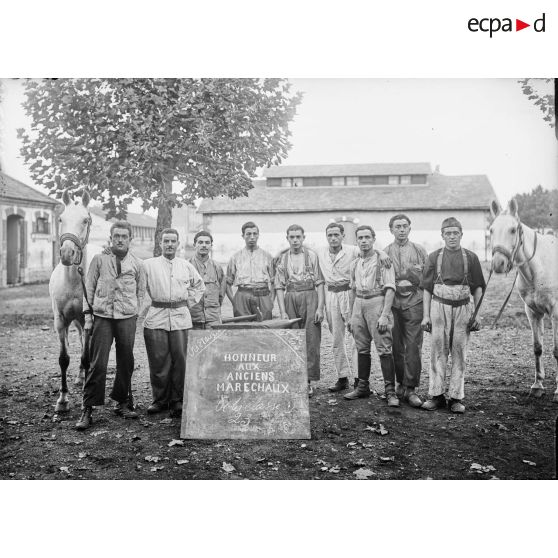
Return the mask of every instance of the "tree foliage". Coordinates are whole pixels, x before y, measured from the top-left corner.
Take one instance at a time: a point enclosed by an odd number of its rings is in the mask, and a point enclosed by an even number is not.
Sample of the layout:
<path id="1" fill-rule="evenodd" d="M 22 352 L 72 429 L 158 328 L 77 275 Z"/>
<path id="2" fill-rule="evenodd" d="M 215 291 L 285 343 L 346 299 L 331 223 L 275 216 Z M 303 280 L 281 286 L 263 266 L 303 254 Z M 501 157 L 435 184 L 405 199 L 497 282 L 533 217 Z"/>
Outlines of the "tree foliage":
<path id="1" fill-rule="evenodd" d="M 551 228 L 558 231 L 558 190 L 546 190 L 539 185 L 530 192 L 525 194 L 518 194 L 514 197 L 518 204 L 518 210 L 521 221 L 530 227 L 540 231 Z"/>
<path id="2" fill-rule="evenodd" d="M 518 80 L 524 93 L 539 109 L 543 114 L 543 120 L 546 121 L 553 129 L 555 126 L 555 96 L 551 93 L 544 93 L 539 90 L 533 79 L 529 78 Z M 553 80 L 549 78 L 542 80 L 542 81 L 548 84 L 553 82 Z"/>
<path id="3" fill-rule="evenodd" d="M 302 95 L 291 93 L 288 81 L 280 79 L 58 79 L 27 82 L 24 107 L 33 122 L 30 130 L 17 130 L 22 142 L 21 152 L 34 180 L 59 197 L 66 187 L 74 192 L 86 186 L 94 199 L 101 201 L 109 217 L 125 215 L 128 205 L 135 199 L 142 199 L 143 209 L 158 208 L 157 231 L 155 249 L 157 254 L 160 230 L 171 225 L 172 207 L 191 203 L 197 198 L 224 195 L 234 198 L 247 195 L 257 168 L 280 163 L 290 149 L 288 124 L 294 116 Z M 172 182 L 180 182 L 181 190 L 173 193 Z"/>

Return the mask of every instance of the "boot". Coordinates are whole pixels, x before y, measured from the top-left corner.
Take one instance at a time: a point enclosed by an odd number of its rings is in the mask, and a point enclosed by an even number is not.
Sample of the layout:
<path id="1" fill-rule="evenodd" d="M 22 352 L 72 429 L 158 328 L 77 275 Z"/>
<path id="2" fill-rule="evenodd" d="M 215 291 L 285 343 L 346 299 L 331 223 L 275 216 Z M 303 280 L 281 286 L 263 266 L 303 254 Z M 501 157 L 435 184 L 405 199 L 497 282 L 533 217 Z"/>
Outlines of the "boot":
<path id="1" fill-rule="evenodd" d="M 82 409 L 81 416 L 79 420 L 75 425 L 76 430 L 81 431 L 88 429 L 92 424 L 92 410 L 93 410 L 91 406 L 87 406 Z"/>
<path id="2" fill-rule="evenodd" d="M 348 400 L 352 400 L 360 398 L 367 398 L 370 394 L 369 382 L 371 361 L 371 356 L 368 354 L 362 354 L 358 353 L 358 376 L 354 390 L 344 395 L 344 398 Z"/>
<path id="3" fill-rule="evenodd" d="M 349 382 L 347 377 L 342 377 L 335 381 L 337 382 L 327 389 L 331 392 L 337 392 L 342 391 L 348 388 L 349 386 Z"/>
<path id="4" fill-rule="evenodd" d="M 384 379 L 385 393 L 389 406 L 399 406 L 399 401 L 396 395 L 395 388 L 395 368 L 392 354 L 380 355 L 380 362 L 383 378 Z"/>
<path id="5" fill-rule="evenodd" d="M 117 404 L 114 411 L 116 414 L 126 419 L 136 419 L 139 417 L 138 413 L 131 409 L 128 400 Z"/>

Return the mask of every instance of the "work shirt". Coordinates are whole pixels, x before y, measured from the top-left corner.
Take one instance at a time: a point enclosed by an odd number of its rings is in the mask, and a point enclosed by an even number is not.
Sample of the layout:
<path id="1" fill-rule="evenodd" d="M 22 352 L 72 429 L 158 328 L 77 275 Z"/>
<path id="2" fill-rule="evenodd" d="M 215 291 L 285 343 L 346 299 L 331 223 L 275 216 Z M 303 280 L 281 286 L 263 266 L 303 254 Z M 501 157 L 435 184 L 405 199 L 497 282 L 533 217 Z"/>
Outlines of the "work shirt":
<path id="1" fill-rule="evenodd" d="M 125 319 L 137 315 L 145 292 L 146 280 L 143 262 L 129 252 L 122 259 L 113 254 L 96 254 L 92 259 L 85 282 L 87 298 L 93 309 L 93 314 L 104 318 L 115 319 Z M 84 308 L 88 308 L 86 300 L 83 301 Z"/>
<path id="2" fill-rule="evenodd" d="M 324 279 L 319 264 L 317 254 L 311 250 L 303 247 L 299 254 L 292 254 L 290 250 L 285 251 L 281 256 L 277 264 L 275 276 L 275 288 L 285 290 L 289 283 L 300 282 L 313 282 L 314 286 L 316 287 L 324 283 Z"/>
<path id="3" fill-rule="evenodd" d="M 429 254 L 424 269 L 421 287 L 431 293 L 434 291 L 434 285 L 437 280 L 437 261 L 439 253 L 444 250 L 441 269 L 441 280 L 446 285 L 460 285 L 464 283 L 464 267 L 461 249 L 455 250 L 449 250 L 445 248 L 441 248 Z M 472 294 L 479 286 L 484 290 L 486 286 L 480 262 L 475 253 L 465 249 L 466 256 L 468 261 L 468 284 Z"/>
<path id="4" fill-rule="evenodd" d="M 144 327 L 150 329 L 162 329 L 168 331 L 189 329 L 193 326 L 189 309 L 201 299 L 205 290 L 204 284 L 200 276 L 192 264 L 182 258 L 176 257 L 170 260 L 162 256 L 158 256 L 144 261 L 147 278 L 147 290 L 152 300 L 158 302 L 174 302 L 187 301 L 188 305 L 176 308 L 156 308 L 151 304 L 144 323 Z"/>
<path id="5" fill-rule="evenodd" d="M 351 263 L 359 257 L 359 250 L 356 246 L 348 245 L 342 245 L 341 250 L 335 255 L 331 253 L 328 246 L 318 250 L 319 265 L 324 279 L 327 286 L 339 286 L 348 283 L 350 279 L 350 269 Z"/>
<path id="6" fill-rule="evenodd" d="M 188 260 L 195 268 L 203 280 L 205 287 L 205 292 L 199 302 L 190 308 L 191 319 L 195 323 L 206 323 L 221 322 L 221 306 L 224 296 L 226 284 L 223 268 L 213 260 L 209 258 L 204 262 L 195 256 Z"/>
<path id="7" fill-rule="evenodd" d="M 272 257 L 269 253 L 259 247 L 253 251 L 244 248 L 232 256 L 228 264 L 226 278 L 228 284 L 233 286 L 256 287 L 271 286 L 273 283 L 273 272 Z"/>
<path id="8" fill-rule="evenodd" d="M 350 284 L 351 288 L 357 291 L 372 292 L 378 290 L 377 272 L 380 271 L 379 284 L 385 294 L 387 288 L 395 289 L 395 275 L 393 265 L 388 269 L 381 265 L 376 250 L 370 257 L 364 258 L 360 257 L 352 262 L 350 274 Z"/>
<path id="9" fill-rule="evenodd" d="M 390 257 L 393 263 L 395 275 L 396 291 L 393 302 L 392 307 L 404 310 L 423 302 L 423 292 L 420 286 L 423 271 L 428 255 L 427 251 L 421 246 L 412 242 L 408 241 L 402 246 L 395 242 L 387 246 L 385 250 Z"/>

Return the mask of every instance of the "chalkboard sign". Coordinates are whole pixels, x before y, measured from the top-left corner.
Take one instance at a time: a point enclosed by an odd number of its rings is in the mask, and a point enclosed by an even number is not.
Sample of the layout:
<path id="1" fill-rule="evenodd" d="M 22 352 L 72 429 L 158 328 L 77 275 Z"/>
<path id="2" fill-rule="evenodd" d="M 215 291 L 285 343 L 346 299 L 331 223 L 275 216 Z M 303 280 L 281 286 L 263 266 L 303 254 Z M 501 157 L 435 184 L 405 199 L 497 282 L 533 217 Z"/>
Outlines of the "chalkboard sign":
<path id="1" fill-rule="evenodd" d="M 305 334 L 305 330 L 269 329 L 244 331 L 240 330 L 190 330 L 188 334 L 186 373 L 181 432 L 181 438 L 211 439 L 310 439 L 310 430 L 308 403 Z"/>

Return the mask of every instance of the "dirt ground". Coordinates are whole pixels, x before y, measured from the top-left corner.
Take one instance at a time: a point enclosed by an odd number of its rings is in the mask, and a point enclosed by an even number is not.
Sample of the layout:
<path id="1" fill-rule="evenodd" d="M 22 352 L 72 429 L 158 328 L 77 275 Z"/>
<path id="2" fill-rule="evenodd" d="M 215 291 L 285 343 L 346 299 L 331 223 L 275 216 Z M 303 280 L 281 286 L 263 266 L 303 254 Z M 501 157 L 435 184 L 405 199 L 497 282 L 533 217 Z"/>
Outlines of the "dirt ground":
<path id="1" fill-rule="evenodd" d="M 141 419 L 128 422 L 114 415 L 111 406 L 96 410 L 94 427 L 82 434 L 72 428 L 80 415 L 80 389 L 70 385 L 71 411 L 65 415 L 53 413 L 59 389 L 58 340 L 53 328 L 47 284 L 0 289 L 0 479 L 329 479 L 555 479 L 555 428 L 558 406 L 551 401 L 556 385 L 556 364 L 552 355 L 551 334 L 548 322 L 545 336 L 546 396 L 538 401 L 527 397 L 534 373 L 530 333 L 520 299 L 515 292 L 497 329 L 489 328 L 513 277 L 493 277 L 483 305 L 484 330 L 472 335 L 468 374 L 465 384 L 467 413 L 455 416 L 445 411 L 429 413 L 403 405 L 398 409 L 386 408 L 377 361 L 372 386 L 375 393 L 368 399 L 350 402 L 328 392 L 326 387 L 334 381 L 330 334 L 323 328 L 322 377 L 310 405 L 312 440 L 274 441 L 202 441 L 180 440 L 180 420 L 144 414 L 150 402 L 149 374 L 141 329 L 136 338 L 136 368 L 133 385 Z M 76 331 L 71 330 L 71 374 L 73 379 L 78 369 L 79 344 Z M 420 393 L 426 395 L 428 382 L 429 338 L 426 334 L 423 352 L 424 369 Z M 108 384 L 114 375 L 114 355 L 111 356 Z"/>

